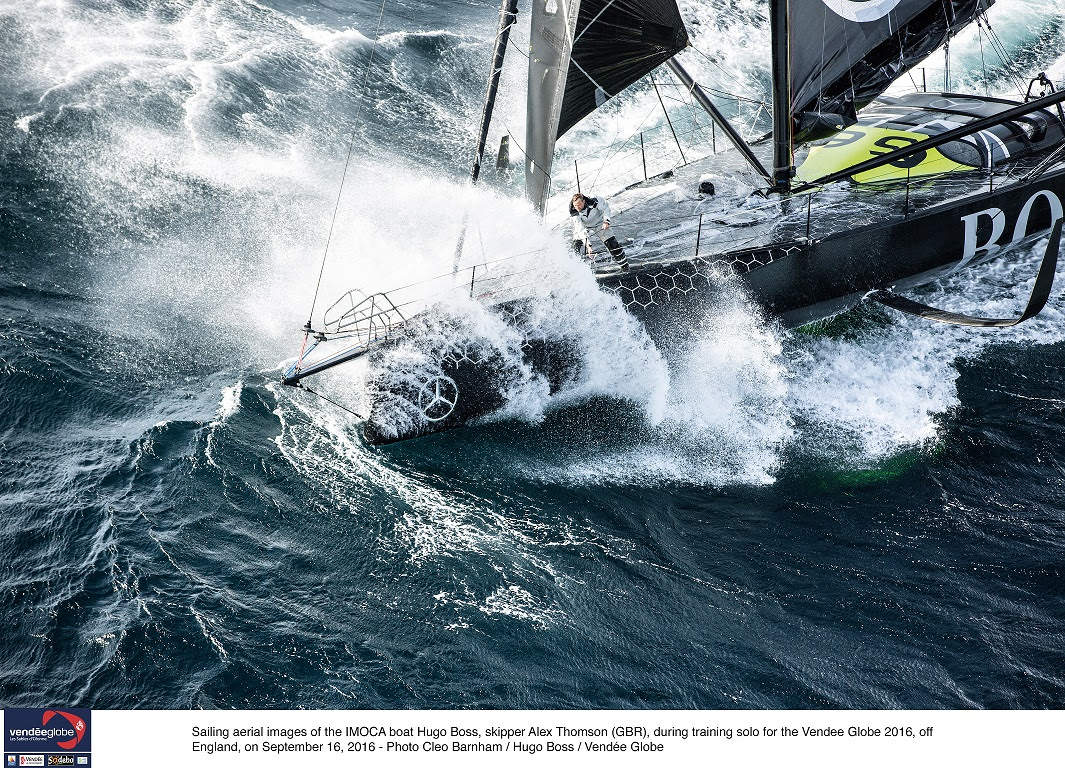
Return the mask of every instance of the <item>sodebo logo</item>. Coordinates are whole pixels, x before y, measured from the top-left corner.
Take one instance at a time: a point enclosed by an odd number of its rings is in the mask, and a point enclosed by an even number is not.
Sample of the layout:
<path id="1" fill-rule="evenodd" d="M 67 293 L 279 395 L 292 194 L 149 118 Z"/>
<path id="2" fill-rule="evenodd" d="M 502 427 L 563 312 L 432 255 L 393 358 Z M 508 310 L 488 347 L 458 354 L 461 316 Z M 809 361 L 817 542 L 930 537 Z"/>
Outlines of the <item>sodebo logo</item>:
<path id="1" fill-rule="evenodd" d="M 851 21 L 860 22 L 867 22 L 879 20 L 885 16 L 898 6 L 901 0 L 822 0 L 830 9 L 838 15 Z"/>

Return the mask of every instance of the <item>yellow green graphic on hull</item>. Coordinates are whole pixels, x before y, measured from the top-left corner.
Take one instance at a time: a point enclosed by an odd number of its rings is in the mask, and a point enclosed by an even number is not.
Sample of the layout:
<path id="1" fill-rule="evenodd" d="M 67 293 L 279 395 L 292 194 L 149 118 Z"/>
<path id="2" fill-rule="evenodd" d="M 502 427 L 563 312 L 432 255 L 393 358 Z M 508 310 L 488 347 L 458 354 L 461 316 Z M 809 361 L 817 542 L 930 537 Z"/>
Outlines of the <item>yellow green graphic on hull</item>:
<path id="1" fill-rule="evenodd" d="M 824 143 L 813 147 L 797 172 L 797 179 L 802 182 L 811 181 L 896 150 L 907 148 L 930 137 L 925 134 L 875 127 L 856 125 L 835 135 Z M 974 170 L 973 166 L 962 164 L 948 158 L 934 148 L 852 177 L 855 182 L 866 184 L 889 182 L 943 174 L 958 171 Z"/>

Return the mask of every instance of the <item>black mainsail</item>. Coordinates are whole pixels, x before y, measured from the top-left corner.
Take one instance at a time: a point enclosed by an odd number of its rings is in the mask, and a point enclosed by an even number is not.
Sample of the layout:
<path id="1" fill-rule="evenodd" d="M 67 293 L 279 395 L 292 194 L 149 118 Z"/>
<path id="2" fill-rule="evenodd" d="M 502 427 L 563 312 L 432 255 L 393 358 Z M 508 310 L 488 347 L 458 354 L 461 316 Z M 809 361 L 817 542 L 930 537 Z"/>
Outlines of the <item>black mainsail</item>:
<path id="1" fill-rule="evenodd" d="M 686 47 L 688 36 L 675 0 L 533 0 L 527 127 L 527 196 L 542 211 L 549 193 L 552 158 L 556 140 L 595 109 Z"/>
<path id="2" fill-rule="evenodd" d="M 778 149 L 773 175 L 778 188 L 786 189 L 789 172 L 791 143 L 829 135 L 856 121 L 857 111 L 881 94 L 894 81 L 993 4 L 995 0 L 770 0 L 773 25 L 774 112 Z M 688 46 L 688 36 L 675 0 L 533 0 L 526 147 L 526 185 L 528 197 L 541 212 L 550 192 L 551 167 L 556 140 L 606 101 Z"/>
<path id="3" fill-rule="evenodd" d="M 796 140 L 811 140 L 828 134 L 856 121 L 856 112 L 878 96 L 896 79 L 943 44 L 952 35 L 993 4 L 995 0 L 788 0 L 790 101 Z"/>

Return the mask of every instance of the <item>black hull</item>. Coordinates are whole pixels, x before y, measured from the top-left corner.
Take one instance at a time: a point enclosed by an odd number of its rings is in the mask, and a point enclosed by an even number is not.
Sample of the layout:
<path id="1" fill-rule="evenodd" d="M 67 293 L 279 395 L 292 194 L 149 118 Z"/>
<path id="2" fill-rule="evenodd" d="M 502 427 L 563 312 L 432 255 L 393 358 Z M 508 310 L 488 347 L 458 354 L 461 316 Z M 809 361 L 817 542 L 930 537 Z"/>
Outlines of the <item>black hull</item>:
<path id="1" fill-rule="evenodd" d="M 731 273 L 741 276 L 750 293 L 770 316 L 777 317 L 787 326 L 796 327 L 824 319 L 857 306 L 870 291 L 884 289 L 904 290 L 922 285 L 1047 235 L 1055 216 L 1051 201 L 1065 201 L 1065 171 L 1039 178 L 1037 182 L 974 195 L 891 220 L 811 242 L 798 239 L 790 243 L 676 263 L 606 279 L 603 286 L 617 293 L 629 311 L 641 319 L 651 332 L 704 304 L 716 277 Z M 973 254 L 966 253 L 966 218 L 991 210 L 1001 211 L 1004 221 L 996 249 L 980 248 Z M 985 245 L 993 233 L 994 217 L 985 214 L 975 221 L 976 246 Z M 1025 227 L 1018 231 L 1017 224 L 1032 196 Z"/>
<path id="2" fill-rule="evenodd" d="M 715 295 L 723 275 L 740 275 L 751 297 L 770 315 L 791 328 L 822 320 L 860 304 L 871 290 L 908 290 L 1044 237 L 1062 211 L 1065 194 L 1065 170 L 1026 184 L 971 195 L 914 213 L 899 212 L 897 218 L 811 241 L 801 238 L 773 246 L 632 269 L 631 273 L 603 278 L 603 287 L 616 293 L 631 313 L 643 322 L 652 340 L 660 344 L 676 333 L 677 319 L 697 315 Z M 443 354 L 439 372 L 457 402 L 446 417 L 430 421 L 415 417 L 410 426 L 387 432 L 377 425 L 382 413 L 373 407 L 364 431 L 369 442 L 380 445 L 455 428 L 500 409 L 508 383 L 496 360 Z M 579 360 L 568 343 L 528 338 L 522 348 L 526 365 L 549 380 L 554 392 L 577 373 Z M 425 383 L 416 383 L 405 396 L 414 405 L 425 405 Z"/>
<path id="3" fill-rule="evenodd" d="M 438 370 L 403 377 L 404 382 L 397 387 L 393 376 L 385 382 L 370 379 L 371 412 L 364 426 L 365 437 L 372 445 L 384 445 L 453 429 L 498 410 L 506 404 L 505 395 L 513 381 L 515 368 L 506 366 L 500 357 L 490 352 L 484 356 L 468 348 L 463 355 L 450 350 L 440 355 Z M 522 346 L 523 364 L 546 379 L 552 395 L 579 371 L 580 358 L 566 341 L 527 338 Z M 381 427 L 382 404 L 392 403 L 391 414 L 396 412 L 394 405 L 398 399 L 403 404 L 404 418 L 399 430 L 393 420 L 388 420 L 388 427 Z"/>

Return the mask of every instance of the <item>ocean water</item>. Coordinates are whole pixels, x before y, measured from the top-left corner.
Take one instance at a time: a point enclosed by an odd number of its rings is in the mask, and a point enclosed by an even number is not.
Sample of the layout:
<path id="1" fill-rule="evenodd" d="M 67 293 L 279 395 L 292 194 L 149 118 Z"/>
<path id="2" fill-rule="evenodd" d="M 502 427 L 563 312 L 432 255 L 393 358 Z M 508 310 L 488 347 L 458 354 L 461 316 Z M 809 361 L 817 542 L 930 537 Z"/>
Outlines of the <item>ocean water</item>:
<path id="1" fill-rule="evenodd" d="M 495 3 L 467 0 L 0 0 L 0 705 L 104 708 L 1053 708 L 1065 700 L 1065 303 L 1059 286 L 1039 318 L 1010 331 L 955 330 L 862 308 L 813 333 L 783 330 L 735 295 L 713 307 L 675 348 L 659 348 L 596 290 L 588 276 L 566 271 L 563 245 L 539 227 L 519 199 L 513 175 L 490 176 L 477 192 L 463 186 L 497 17 Z M 562 400 L 534 388 L 515 393 L 506 412 L 484 424 L 382 449 L 369 448 L 346 411 L 277 384 L 284 362 L 297 352 L 338 194 L 341 196 L 322 292 L 331 300 L 352 287 L 401 280 L 449 267 L 458 220 L 474 209 L 481 248 L 558 247 L 559 289 L 542 301 L 543 323 L 564 326 L 579 340 L 588 375 Z M 756 0 L 684 2 L 697 53 L 686 61 L 699 77 L 743 96 L 762 97 L 768 35 Z M 1064 76 L 1065 3 L 999 0 L 990 22 L 1025 74 Z M 1029 292 L 1037 252 L 1015 255 L 935 286 L 926 297 L 935 304 L 1009 314 Z M 661 138 L 665 127 L 646 86 L 633 89 L 562 143 L 564 159 L 642 129 Z M 988 40 L 969 30 L 953 45 L 952 85 L 1009 91 Z M 495 137 L 506 129 L 521 137 L 520 65 L 506 72 Z M 320 385 L 355 409 L 363 370 L 338 371 Z M 356 149 L 342 194 L 340 180 L 353 131 Z M 755 132 L 765 116 L 740 103 Z"/>

